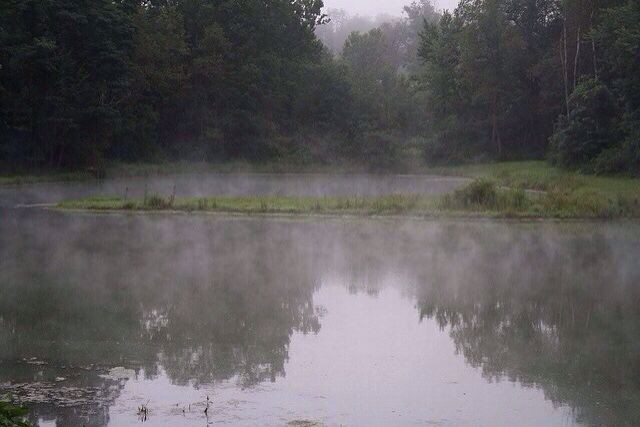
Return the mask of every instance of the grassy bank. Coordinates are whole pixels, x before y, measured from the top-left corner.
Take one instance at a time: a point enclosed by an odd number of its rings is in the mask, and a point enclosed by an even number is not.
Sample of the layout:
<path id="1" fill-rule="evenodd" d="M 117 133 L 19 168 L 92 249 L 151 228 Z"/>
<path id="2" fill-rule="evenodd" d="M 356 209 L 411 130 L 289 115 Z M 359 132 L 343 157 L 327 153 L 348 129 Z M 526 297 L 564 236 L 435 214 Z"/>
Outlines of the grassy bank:
<path id="1" fill-rule="evenodd" d="M 145 199 L 126 200 L 122 198 L 91 198 L 74 201 L 67 201 L 59 204 L 58 208 L 103 211 L 164 211 L 209 212 L 251 214 L 307 215 L 314 214 L 337 215 L 388 215 L 411 214 L 428 214 L 436 211 L 438 199 L 433 197 L 406 195 L 394 195 L 379 197 L 281 197 L 274 196 L 254 197 L 220 197 L 177 199 L 152 194 Z"/>
<path id="2" fill-rule="evenodd" d="M 484 177 L 494 180 L 502 185 L 514 188 L 523 188 L 544 191 L 560 191 L 573 192 L 577 194 L 597 193 L 610 196 L 640 197 L 640 179 L 623 176 L 607 176 L 587 175 L 557 168 L 544 161 L 521 161 L 519 162 L 506 162 L 447 167 L 429 169 L 433 173 L 470 177 L 475 178 Z"/>
<path id="3" fill-rule="evenodd" d="M 494 181 L 483 178 L 475 180 L 463 188 L 442 196 L 408 195 L 393 195 L 373 197 L 220 197 L 180 199 L 158 195 L 150 195 L 142 199 L 127 199 L 116 197 L 91 198 L 60 203 L 57 208 L 74 210 L 152 212 L 157 211 L 200 212 L 225 213 L 255 215 L 263 214 L 292 215 L 379 216 L 445 217 L 476 216 L 518 218 L 640 218 L 640 199 L 620 197 L 610 198 L 593 195 L 586 197 L 560 191 L 528 192 L 521 188 L 503 188 Z"/>
<path id="4" fill-rule="evenodd" d="M 526 161 L 429 168 L 423 167 L 415 170 L 398 172 L 469 177 L 489 181 L 495 184 L 495 195 L 479 203 L 460 202 L 461 194 L 452 194 L 445 197 L 437 197 L 418 195 L 395 195 L 373 198 L 284 198 L 277 197 L 185 199 L 173 200 L 160 196 L 150 197 L 146 200 L 127 200 L 115 198 L 93 199 L 62 203 L 61 208 L 100 210 L 155 210 L 204 211 L 253 214 L 262 213 L 285 214 L 370 215 L 411 215 L 422 216 L 445 215 L 473 215 L 527 217 L 592 218 L 640 217 L 640 180 L 628 177 L 606 177 L 581 174 L 560 169 L 542 161 Z M 191 173 L 207 173 L 256 172 L 265 173 L 304 172 L 331 173 L 363 172 L 363 169 L 337 166 L 299 167 L 279 163 L 255 165 L 241 162 L 218 164 L 184 162 L 156 164 L 113 164 L 107 170 L 106 177 L 133 177 Z M 0 178 L 0 184 L 46 181 L 87 179 L 93 176 L 89 172 L 63 175 L 24 176 Z"/>

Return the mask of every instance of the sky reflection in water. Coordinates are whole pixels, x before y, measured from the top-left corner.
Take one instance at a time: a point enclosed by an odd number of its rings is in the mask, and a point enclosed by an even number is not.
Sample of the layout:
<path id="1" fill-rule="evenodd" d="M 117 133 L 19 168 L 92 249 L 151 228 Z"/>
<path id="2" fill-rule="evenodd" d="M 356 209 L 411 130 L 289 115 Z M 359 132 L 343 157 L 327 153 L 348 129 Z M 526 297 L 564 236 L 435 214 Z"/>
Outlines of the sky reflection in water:
<path id="1" fill-rule="evenodd" d="M 640 228 L 636 225 L 465 222 L 313 220 L 259 220 L 186 216 L 94 216 L 30 210 L 0 212 L 0 387 L 23 399 L 41 425 L 138 425 L 137 406 L 148 403 L 152 425 L 205 425 L 203 400 L 210 395 L 209 421 L 243 425 L 282 425 L 295 420 L 311 420 L 330 425 L 628 425 L 640 417 L 639 316 L 640 286 Z"/>

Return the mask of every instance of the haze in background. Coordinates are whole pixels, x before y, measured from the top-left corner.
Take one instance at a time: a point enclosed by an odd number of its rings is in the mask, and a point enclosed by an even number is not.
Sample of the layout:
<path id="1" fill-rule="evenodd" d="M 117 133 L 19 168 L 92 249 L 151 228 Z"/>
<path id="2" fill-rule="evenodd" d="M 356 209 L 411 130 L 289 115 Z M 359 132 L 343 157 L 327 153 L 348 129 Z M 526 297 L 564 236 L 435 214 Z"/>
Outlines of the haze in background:
<path id="1" fill-rule="evenodd" d="M 398 16 L 402 13 L 403 7 L 412 2 L 409 0 L 378 0 L 374 2 L 367 0 L 324 0 L 325 7 L 328 9 L 332 8 L 343 9 L 352 14 L 368 15 L 374 17 L 383 14 L 389 14 Z M 434 0 L 434 5 L 438 9 L 447 9 L 452 10 L 458 5 L 458 0 Z"/>

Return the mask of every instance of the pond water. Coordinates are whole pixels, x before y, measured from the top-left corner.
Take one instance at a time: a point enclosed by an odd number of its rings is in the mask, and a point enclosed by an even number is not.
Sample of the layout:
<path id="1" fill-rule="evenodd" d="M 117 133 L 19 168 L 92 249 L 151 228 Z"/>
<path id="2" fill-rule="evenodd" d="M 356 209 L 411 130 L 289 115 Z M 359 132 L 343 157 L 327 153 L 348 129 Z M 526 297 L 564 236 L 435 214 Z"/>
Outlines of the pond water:
<path id="1" fill-rule="evenodd" d="M 172 188 L 171 178 L 164 179 L 33 186 L 0 190 L 4 205 L 0 210 L 0 394 L 10 393 L 30 408 L 31 423 L 43 426 L 126 426 L 130 425 L 349 426 L 632 426 L 640 417 L 640 224 L 631 222 L 589 223 L 243 218 L 189 215 L 94 215 L 12 207 L 123 188 Z M 415 191 L 442 192 L 459 185 L 460 181 L 429 177 L 285 177 L 236 175 L 173 179 L 188 194 L 372 194 Z M 206 184 L 188 187 L 189 179 Z"/>

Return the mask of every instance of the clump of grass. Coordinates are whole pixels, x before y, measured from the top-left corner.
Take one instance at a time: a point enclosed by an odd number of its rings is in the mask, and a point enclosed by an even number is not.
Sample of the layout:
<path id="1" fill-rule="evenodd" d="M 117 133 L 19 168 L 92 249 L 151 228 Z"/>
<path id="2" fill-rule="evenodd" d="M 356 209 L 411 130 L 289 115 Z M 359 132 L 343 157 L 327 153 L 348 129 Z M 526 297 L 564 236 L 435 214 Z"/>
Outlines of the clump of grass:
<path id="1" fill-rule="evenodd" d="M 572 217 L 579 216 L 599 218 L 628 217 L 640 215 L 640 210 L 635 207 L 632 200 L 621 196 L 613 198 L 608 197 L 598 192 L 582 192 L 578 194 L 563 190 L 555 189 L 545 194 L 541 201 L 542 208 L 549 216 L 562 217 Z"/>
<path id="2" fill-rule="evenodd" d="M 165 198 L 157 194 L 153 194 L 146 197 L 143 202 L 143 207 L 151 209 L 168 209 L 173 207 L 174 201 L 172 198 Z"/>
<path id="3" fill-rule="evenodd" d="M 197 204 L 198 210 L 207 210 L 209 205 L 208 200 L 203 198 L 197 200 Z"/>
<path id="4" fill-rule="evenodd" d="M 336 208 L 339 210 L 346 210 L 351 209 L 351 203 L 350 199 L 341 198 L 337 201 Z"/>
<path id="5" fill-rule="evenodd" d="M 493 209 L 497 207 L 498 197 L 498 192 L 497 185 L 492 181 L 480 177 L 464 187 L 444 196 L 441 204 L 444 209 Z"/>
<path id="6" fill-rule="evenodd" d="M 415 211 L 418 200 L 418 196 L 412 195 L 407 195 L 393 194 L 395 195 L 386 196 L 375 199 L 372 208 L 372 213 L 379 214 L 400 214 Z"/>
<path id="7" fill-rule="evenodd" d="M 493 212 L 500 213 L 506 216 L 521 216 L 529 214 L 529 210 L 533 202 L 528 196 L 526 191 L 522 188 L 500 189 L 495 182 L 482 178 L 473 181 L 466 186 L 442 197 L 439 205 L 440 209 L 451 211 L 461 210 L 465 211 L 488 212 Z"/>

